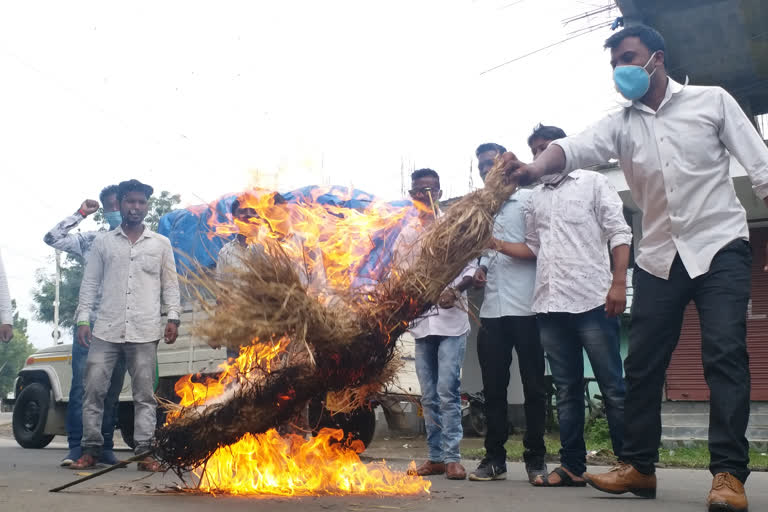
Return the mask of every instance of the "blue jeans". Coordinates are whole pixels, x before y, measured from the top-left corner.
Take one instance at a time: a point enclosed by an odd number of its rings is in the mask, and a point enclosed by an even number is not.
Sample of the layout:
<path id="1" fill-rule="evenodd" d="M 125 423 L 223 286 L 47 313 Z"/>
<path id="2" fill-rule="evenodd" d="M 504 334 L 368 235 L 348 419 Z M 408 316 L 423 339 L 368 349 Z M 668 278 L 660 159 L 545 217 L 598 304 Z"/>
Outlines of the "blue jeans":
<path id="1" fill-rule="evenodd" d="M 561 463 L 566 469 L 579 476 L 586 471 L 586 449 L 583 435 L 585 420 L 583 350 L 587 353 L 604 400 L 614 454 L 621 458 L 623 447 L 625 385 L 622 375 L 622 362 L 620 352 L 620 319 L 606 317 L 604 305 L 592 310 L 577 314 L 556 312 L 537 315 L 539 323 L 542 346 L 546 353 L 557 392 L 557 406 L 561 444 Z"/>
<path id="2" fill-rule="evenodd" d="M 78 343 L 75 329 L 72 351 L 72 382 L 69 397 L 66 420 L 66 428 L 70 450 L 80 447 L 83 430 L 83 419 L 82 410 L 84 398 L 86 365 L 89 349 Z M 104 449 L 112 451 L 114 444 L 113 438 L 115 426 L 117 422 L 117 408 L 126 370 L 125 362 L 122 357 L 118 363 L 113 374 L 105 402 L 104 414 L 102 424 L 102 434 L 104 438 Z"/>
<path id="3" fill-rule="evenodd" d="M 463 435 L 461 420 L 460 374 L 466 349 L 467 334 L 459 336 L 432 336 L 416 339 L 415 348 L 415 367 L 422 393 L 421 402 L 424 414 L 428 448 L 428 459 L 433 462 L 458 462 L 460 458 L 459 445 Z"/>

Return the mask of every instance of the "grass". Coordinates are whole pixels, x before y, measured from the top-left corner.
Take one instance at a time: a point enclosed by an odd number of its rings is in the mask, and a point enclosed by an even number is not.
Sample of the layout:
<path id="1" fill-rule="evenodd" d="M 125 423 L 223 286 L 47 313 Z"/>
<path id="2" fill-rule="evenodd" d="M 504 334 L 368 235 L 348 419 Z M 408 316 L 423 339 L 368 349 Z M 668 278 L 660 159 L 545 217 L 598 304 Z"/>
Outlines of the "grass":
<path id="1" fill-rule="evenodd" d="M 660 449 L 660 460 L 659 467 L 680 468 L 709 468 L 709 454 L 706 444 L 665 449 Z M 609 462 L 611 458 L 604 456 L 611 450 L 610 441 L 602 439 L 590 439 L 588 435 L 585 439 L 588 453 L 596 452 L 595 464 Z M 507 452 L 507 459 L 511 461 L 522 461 L 524 449 L 521 435 L 513 435 L 505 445 Z M 750 468 L 755 471 L 768 471 L 768 453 L 754 450 L 750 450 Z M 557 433 L 545 435 L 548 457 L 553 461 L 557 461 L 560 448 L 559 438 Z M 463 458 L 481 459 L 485 453 L 484 447 L 462 449 L 461 454 Z"/>

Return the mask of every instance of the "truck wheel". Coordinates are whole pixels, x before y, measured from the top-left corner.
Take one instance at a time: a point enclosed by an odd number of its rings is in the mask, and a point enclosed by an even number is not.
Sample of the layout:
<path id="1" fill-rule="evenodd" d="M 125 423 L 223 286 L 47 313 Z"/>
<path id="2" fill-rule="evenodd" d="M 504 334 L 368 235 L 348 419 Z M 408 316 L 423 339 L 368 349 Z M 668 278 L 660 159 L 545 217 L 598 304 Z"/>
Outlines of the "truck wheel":
<path id="1" fill-rule="evenodd" d="M 12 419 L 12 425 L 14 437 L 18 444 L 24 448 L 35 449 L 45 448 L 53 439 L 54 435 L 45 435 L 45 426 L 50 405 L 50 391 L 47 386 L 37 382 L 33 382 L 22 389 L 14 407 Z"/>
<path id="2" fill-rule="evenodd" d="M 366 407 L 355 410 L 348 414 L 341 413 L 333 415 L 325 408 L 319 400 L 313 400 L 310 404 L 308 417 L 310 425 L 314 427 L 313 434 L 317 434 L 321 428 L 332 428 L 344 430 L 345 434 L 351 435 L 352 439 L 359 440 L 367 447 L 373 439 L 375 432 L 375 427 L 376 419 L 374 409 Z"/>
<path id="3" fill-rule="evenodd" d="M 135 441 L 133 436 L 134 430 L 134 411 L 132 402 L 124 402 L 119 404 L 118 417 L 118 426 L 120 430 L 121 436 L 126 445 L 133 449 L 135 448 Z"/>

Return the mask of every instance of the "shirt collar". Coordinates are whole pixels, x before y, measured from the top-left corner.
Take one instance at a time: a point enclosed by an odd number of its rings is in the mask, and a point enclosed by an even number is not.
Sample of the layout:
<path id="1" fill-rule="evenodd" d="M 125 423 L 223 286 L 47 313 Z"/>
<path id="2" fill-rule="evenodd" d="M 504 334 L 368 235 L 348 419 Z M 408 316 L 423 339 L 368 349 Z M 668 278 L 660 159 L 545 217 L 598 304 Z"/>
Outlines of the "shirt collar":
<path id="1" fill-rule="evenodd" d="M 578 180 L 582 175 L 580 168 L 573 171 L 564 175 L 557 176 L 552 182 L 548 182 L 542 181 L 542 185 L 547 188 L 551 188 L 552 189 L 557 188 L 569 179 Z"/>
<path id="2" fill-rule="evenodd" d="M 670 77 L 669 76 L 664 98 L 657 111 L 655 111 L 638 100 L 632 102 L 628 102 L 623 106 L 628 107 L 633 107 L 639 110 L 654 114 L 655 114 L 667 103 L 671 100 L 674 95 L 684 90 L 688 83 L 688 77 L 686 76 L 685 84 L 681 84 L 677 82 Z"/>
<path id="3" fill-rule="evenodd" d="M 154 235 L 151 230 L 145 225 L 142 233 L 136 241 L 137 242 L 145 238 L 149 238 Z M 122 225 L 112 231 L 115 236 L 122 236 L 128 239 L 128 238 L 123 229 Z"/>

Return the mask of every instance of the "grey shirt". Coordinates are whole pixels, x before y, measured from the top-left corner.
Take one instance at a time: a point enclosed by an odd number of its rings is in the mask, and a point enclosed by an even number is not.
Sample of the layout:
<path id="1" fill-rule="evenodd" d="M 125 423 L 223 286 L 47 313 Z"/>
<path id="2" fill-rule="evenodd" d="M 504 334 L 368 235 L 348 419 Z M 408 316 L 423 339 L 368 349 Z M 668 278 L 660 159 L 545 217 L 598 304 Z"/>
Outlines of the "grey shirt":
<path id="1" fill-rule="evenodd" d="M 80 257 L 85 265 L 87 259 L 94 240 L 107 231 L 71 232 L 85 219 L 78 211 L 55 225 L 52 229 L 45 234 L 44 238 L 44 242 L 55 249 Z M 91 322 L 95 321 L 96 310 L 92 310 L 90 317 Z M 100 303 L 101 292 L 100 290 L 94 304 Z M 79 314 L 75 312 L 76 319 Z"/>
<path id="2" fill-rule="evenodd" d="M 139 343 L 159 340 L 163 335 L 164 327 L 161 323 L 161 302 L 168 310 L 168 320 L 180 318 L 180 294 L 172 248 L 169 239 L 146 228 L 135 244 L 131 242 L 120 227 L 97 238 L 92 245 L 80 291 L 80 302 L 78 308 L 78 322 L 89 321 L 89 311 L 94 307 L 99 288 L 103 286 L 102 298 L 97 311 L 93 336 L 114 343 L 134 342 Z"/>

